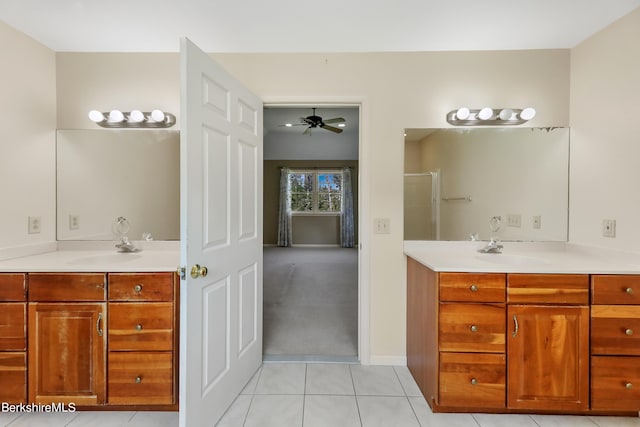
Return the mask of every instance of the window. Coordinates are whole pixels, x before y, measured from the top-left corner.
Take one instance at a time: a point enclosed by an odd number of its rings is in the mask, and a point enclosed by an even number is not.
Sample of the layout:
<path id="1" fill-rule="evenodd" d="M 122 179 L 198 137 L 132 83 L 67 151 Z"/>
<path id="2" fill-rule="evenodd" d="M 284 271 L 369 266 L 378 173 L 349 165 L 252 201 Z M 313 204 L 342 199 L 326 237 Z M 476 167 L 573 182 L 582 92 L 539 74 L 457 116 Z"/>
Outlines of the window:
<path id="1" fill-rule="evenodd" d="M 291 211 L 296 214 L 337 214 L 341 213 L 342 207 L 342 172 L 334 170 L 314 171 L 306 171 L 296 170 L 289 173 L 290 202 Z"/>

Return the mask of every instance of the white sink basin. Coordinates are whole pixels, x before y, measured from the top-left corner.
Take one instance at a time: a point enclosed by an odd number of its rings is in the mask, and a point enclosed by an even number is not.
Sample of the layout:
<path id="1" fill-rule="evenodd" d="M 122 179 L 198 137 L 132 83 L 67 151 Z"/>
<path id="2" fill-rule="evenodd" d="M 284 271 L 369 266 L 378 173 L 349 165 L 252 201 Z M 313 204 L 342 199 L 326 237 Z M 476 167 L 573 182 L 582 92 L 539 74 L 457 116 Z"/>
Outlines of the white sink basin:
<path id="1" fill-rule="evenodd" d="M 138 254 L 128 253 L 115 253 L 111 254 L 98 255 L 86 256 L 77 258 L 67 261 L 68 264 L 73 265 L 111 265 L 116 264 L 127 263 L 141 258 L 143 256 Z"/>
<path id="2" fill-rule="evenodd" d="M 498 264 L 520 266 L 541 265 L 550 263 L 546 259 L 529 256 L 509 254 L 499 253 L 489 253 L 485 254 L 478 254 L 475 258 L 484 261 Z"/>

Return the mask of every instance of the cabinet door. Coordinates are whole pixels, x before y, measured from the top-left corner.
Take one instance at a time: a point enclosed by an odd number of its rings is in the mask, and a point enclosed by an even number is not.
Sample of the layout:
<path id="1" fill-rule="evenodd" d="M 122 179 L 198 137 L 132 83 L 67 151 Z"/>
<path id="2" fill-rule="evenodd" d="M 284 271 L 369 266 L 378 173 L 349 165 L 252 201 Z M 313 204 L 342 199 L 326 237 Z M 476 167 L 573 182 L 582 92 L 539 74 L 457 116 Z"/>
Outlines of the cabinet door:
<path id="1" fill-rule="evenodd" d="M 29 303 L 29 401 L 37 403 L 75 403 L 79 405 L 91 405 L 105 403 L 105 372 L 106 334 L 102 330 L 105 324 L 105 303 Z"/>
<path id="2" fill-rule="evenodd" d="M 557 306 L 513 305 L 508 308 L 507 368 L 508 376 L 508 407 L 515 409 L 555 410 L 587 410 L 589 403 L 589 308 L 585 306 Z"/>

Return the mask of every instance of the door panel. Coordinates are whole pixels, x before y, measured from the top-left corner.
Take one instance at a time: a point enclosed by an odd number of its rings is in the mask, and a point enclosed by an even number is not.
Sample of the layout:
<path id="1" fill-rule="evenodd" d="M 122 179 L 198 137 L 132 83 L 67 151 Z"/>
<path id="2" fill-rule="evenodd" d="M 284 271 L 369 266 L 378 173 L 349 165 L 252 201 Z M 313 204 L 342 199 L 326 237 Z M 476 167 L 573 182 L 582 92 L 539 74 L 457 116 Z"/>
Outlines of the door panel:
<path id="1" fill-rule="evenodd" d="M 181 282 L 181 325 L 180 426 L 214 425 L 259 367 L 262 358 L 262 102 L 188 40 L 183 38 L 181 48 L 181 121 L 181 260 L 187 271 L 186 279 Z M 197 265 L 208 268 L 207 274 L 190 275 L 191 267 Z"/>

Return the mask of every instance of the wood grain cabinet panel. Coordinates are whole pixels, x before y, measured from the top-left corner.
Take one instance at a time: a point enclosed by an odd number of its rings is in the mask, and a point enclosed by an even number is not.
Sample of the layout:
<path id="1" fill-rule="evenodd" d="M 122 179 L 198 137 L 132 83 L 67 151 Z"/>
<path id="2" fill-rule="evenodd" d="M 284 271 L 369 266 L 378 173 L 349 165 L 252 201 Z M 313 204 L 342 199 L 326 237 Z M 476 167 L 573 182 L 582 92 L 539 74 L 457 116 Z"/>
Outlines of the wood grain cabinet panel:
<path id="1" fill-rule="evenodd" d="M 27 361 L 25 352 L 0 352 L 0 402 L 6 402 L 11 404 L 26 403 L 27 393 L 27 372 L 26 365 Z"/>
<path id="2" fill-rule="evenodd" d="M 27 303 L 17 302 L 15 303 L 0 303 L 0 351 L 26 351 L 26 321 Z"/>
<path id="3" fill-rule="evenodd" d="M 507 274 L 507 302 L 518 304 L 558 304 L 589 305 L 589 275 L 557 274 Z"/>
<path id="4" fill-rule="evenodd" d="M 640 358 L 636 357 L 593 356 L 591 362 L 592 383 L 591 388 L 591 403 L 592 409 L 599 410 L 640 411 Z"/>
<path id="5" fill-rule="evenodd" d="M 473 352 L 503 353 L 505 349 L 505 304 L 469 304 L 441 303 L 439 310 L 439 347 L 440 351 L 454 352 L 452 351 Z"/>
<path id="6" fill-rule="evenodd" d="M 120 350 L 171 350 L 173 346 L 173 303 L 109 303 L 109 351 Z"/>
<path id="7" fill-rule="evenodd" d="M 506 362 L 504 354 L 479 354 L 442 352 L 440 355 L 439 404 L 445 406 L 475 408 L 505 408 L 506 396 Z"/>
<path id="8" fill-rule="evenodd" d="M 111 404 L 170 404 L 174 402 L 173 368 L 172 352 L 113 352 L 109 354 L 108 384 L 109 396 L 107 401 Z"/>
<path id="9" fill-rule="evenodd" d="M 598 304 L 613 305 L 617 304 L 640 305 L 640 275 L 595 275 L 591 277 L 592 300 L 592 304 Z"/>
<path id="10" fill-rule="evenodd" d="M 80 405 L 90 405 L 103 404 L 105 400 L 105 375 L 106 335 L 104 331 L 106 316 L 106 303 L 29 303 L 29 337 L 28 341 L 29 367 L 29 401 L 37 403 L 74 403 Z"/>
<path id="11" fill-rule="evenodd" d="M 105 301 L 106 275 L 103 273 L 29 273 L 28 278 L 28 291 L 29 301 L 50 302 L 68 302 Z"/>
<path id="12" fill-rule="evenodd" d="M 633 355 L 640 356 L 640 306 L 612 305 L 594 305 L 591 310 L 591 348 L 592 354 L 603 355 Z"/>
<path id="13" fill-rule="evenodd" d="M 26 275 L 23 273 L 0 273 L 0 302 L 5 301 L 26 301 Z"/>
<path id="14" fill-rule="evenodd" d="M 508 343 L 507 348 L 508 408 L 519 409 L 567 411 L 583 411 L 589 409 L 589 306 L 564 306 L 512 305 L 508 308 Z"/>
<path id="15" fill-rule="evenodd" d="M 480 273 L 439 273 L 440 301 L 473 302 L 505 302 L 505 284 L 506 274 Z"/>
<path id="16" fill-rule="evenodd" d="M 110 301 L 173 301 L 173 281 L 175 273 L 109 273 L 108 277 L 109 283 L 109 288 L 108 292 Z"/>

